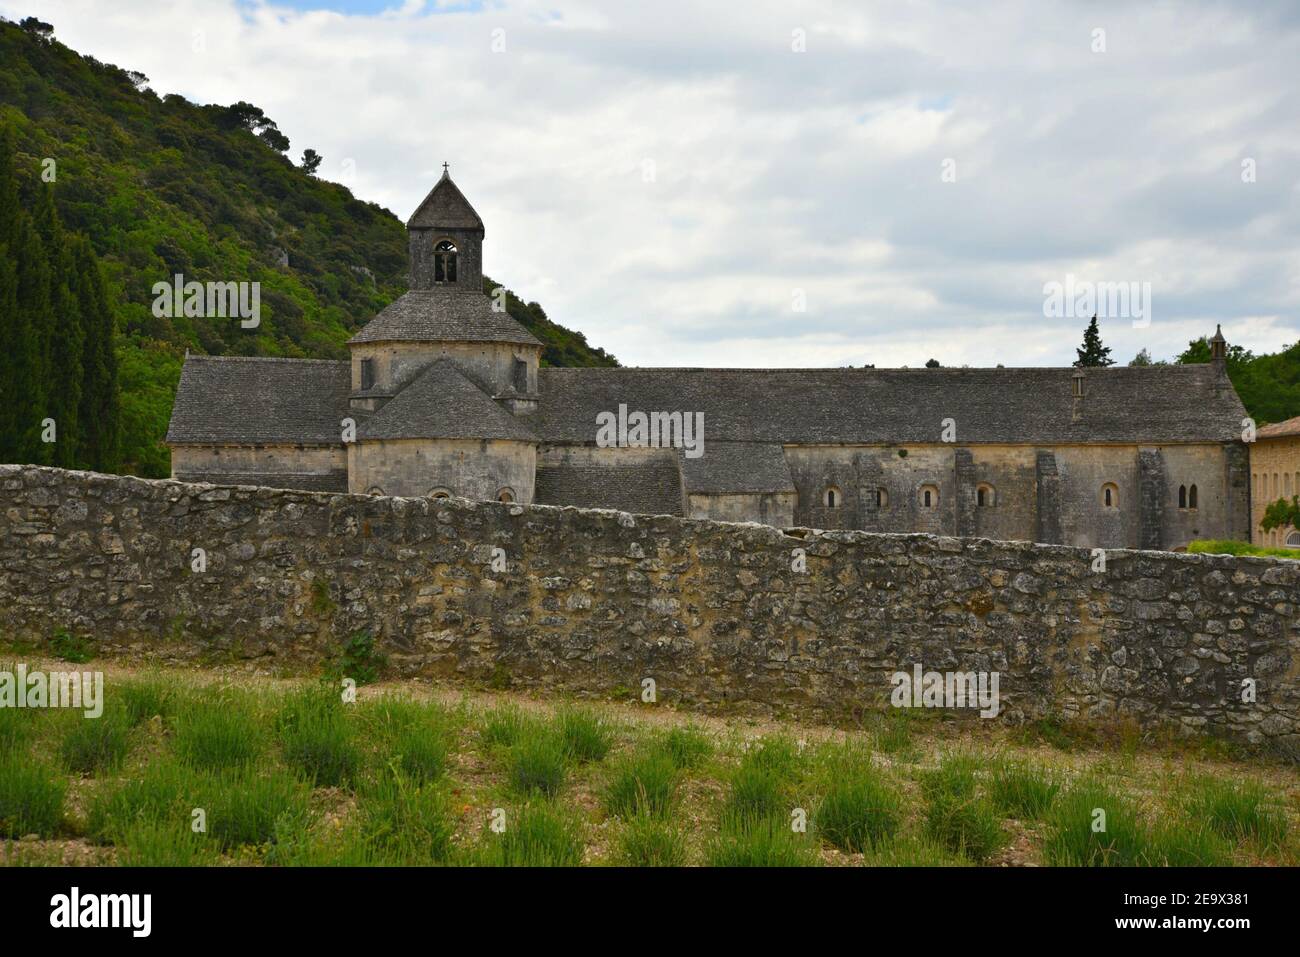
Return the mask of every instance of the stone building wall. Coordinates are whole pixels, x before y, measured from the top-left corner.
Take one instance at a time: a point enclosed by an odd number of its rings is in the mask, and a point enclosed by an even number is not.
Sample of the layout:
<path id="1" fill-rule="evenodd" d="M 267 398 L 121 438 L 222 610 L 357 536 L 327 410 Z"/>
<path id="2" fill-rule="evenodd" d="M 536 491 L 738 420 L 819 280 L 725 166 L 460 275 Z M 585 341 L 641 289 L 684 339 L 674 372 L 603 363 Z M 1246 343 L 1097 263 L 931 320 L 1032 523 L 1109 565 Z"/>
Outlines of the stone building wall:
<path id="1" fill-rule="evenodd" d="M 1280 529 L 1265 532 L 1260 524 L 1268 505 L 1280 498 L 1289 498 L 1300 494 L 1300 435 L 1274 438 L 1259 438 L 1251 447 L 1250 458 L 1251 480 L 1251 528 L 1254 542 L 1267 547 L 1285 547 L 1287 531 Z"/>
<path id="2" fill-rule="evenodd" d="M 494 393 L 508 390 L 514 383 L 516 359 L 523 359 L 527 368 L 527 393 L 537 393 L 537 372 L 541 351 L 541 347 L 520 343 L 450 341 L 432 342 L 380 342 L 355 344 L 352 348 L 351 366 L 353 391 L 361 390 L 361 363 L 364 358 L 374 360 L 375 382 L 374 391 L 396 394 L 436 361 L 448 357 L 472 380 Z"/>
<path id="3" fill-rule="evenodd" d="M 449 489 L 452 494 L 470 499 L 496 500 L 501 489 L 510 489 L 516 502 L 531 503 L 534 497 L 536 462 L 535 446 L 527 442 L 465 439 L 411 439 L 377 440 L 370 439 L 349 445 L 349 490 L 355 493 L 367 493 L 376 488 L 383 494 L 416 497 L 429 495 L 435 488 Z"/>
<path id="4" fill-rule="evenodd" d="M 569 692 L 638 695 L 644 678 L 654 679 L 659 701 L 702 707 L 782 708 L 840 716 L 886 704 L 897 670 L 998 672 L 1003 721 L 1045 715 L 1107 719 L 1119 716 L 1295 746 L 1300 742 L 1300 562 L 1113 550 L 1100 572 L 1090 551 L 1076 548 L 911 535 L 791 530 L 560 508 L 188 485 L 30 467 L 0 466 L 0 633 L 41 640 L 62 627 L 92 637 L 106 649 L 152 658 L 273 658 L 286 664 L 318 662 L 359 630 L 377 635 L 395 670 Z M 206 554 L 206 571 L 191 570 L 196 547 Z M 1243 701 L 1243 682 L 1254 682 L 1255 700 Z M 505 559 L 505 570 L 493 570 L 493 548 Z"/>
<path id="5" fill-rule="evenodd" d="M 1032 446 L 935 444 L 927 446 L 786 446 L 786 456 L 797 491 L 795 522 L 815 527 L 906 533 L 916 531 L 1004 540 L 1055 540 L 1083 547 L 1126 548 L 1176 548 L 1198 538 L 1245 538 L 1246 482 L 1233 448 L 1217 444 L 1146 447 L 1098 444 L 1037 448 Z M 1198 488 L 1198 509 L 1179 509 L 1178 489 L 1195 483 Z M 841 507 L 825 507 L 824 492 L 831 485 L 844 495 Z M 920 492 L 927 484 L 937 489 L 937 506 L 925 509 Z M 1108 482 L 1116 486 L 1115 506 L 1105 507 L 1101 491 Z M 885 507 L 875 508 L 875 489 L 885 490 Z M 977 504 L 980 486 L 986 489 L 985 505 Z"/>

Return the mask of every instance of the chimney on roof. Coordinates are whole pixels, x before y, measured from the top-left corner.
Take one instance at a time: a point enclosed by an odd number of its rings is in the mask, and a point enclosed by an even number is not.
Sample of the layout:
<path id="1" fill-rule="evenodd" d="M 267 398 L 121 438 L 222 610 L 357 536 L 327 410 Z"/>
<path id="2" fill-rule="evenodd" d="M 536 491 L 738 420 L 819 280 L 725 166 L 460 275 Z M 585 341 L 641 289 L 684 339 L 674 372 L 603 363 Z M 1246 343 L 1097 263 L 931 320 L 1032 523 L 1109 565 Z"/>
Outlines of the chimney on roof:
<path id="1" fill-rule="evenodd" d="M 1081 369 L 1076 368 L 1072 376 L 1072 421 L 1078 421 L 1082 419 L 1085 375 Z"/>

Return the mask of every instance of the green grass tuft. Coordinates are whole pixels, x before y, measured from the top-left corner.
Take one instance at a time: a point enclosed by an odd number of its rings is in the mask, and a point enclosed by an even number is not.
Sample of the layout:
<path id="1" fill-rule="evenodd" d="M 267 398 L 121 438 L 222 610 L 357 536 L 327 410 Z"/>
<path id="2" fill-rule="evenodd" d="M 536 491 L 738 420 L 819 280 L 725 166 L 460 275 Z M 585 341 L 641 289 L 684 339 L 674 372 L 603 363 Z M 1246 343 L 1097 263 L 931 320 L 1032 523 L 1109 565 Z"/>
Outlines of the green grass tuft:
<path id="1" fill-rule="evenodd" d="M 583 830 L 581 820 L 567 810 L 545 803 L 528 804 L 516 812 L 507 812 L 504 831 L 499 834 L 488 832 L 480 849 L 480 862 L 486 866 L 573 867 L 582 863 L 584 849 Z"/>
<path id="2" fill-rule="evenodd" d="M 590 710 L 567 707 L 560 710 L 556 717 L 556 729 L 564 744 L 566 754 L 570 760 L 579 763 L 602 761 L 613 745 L 614 734 L 606 722 Z"/>
<path id="3" fill-rule="evenodd" d="M 203 834 L 194 832 L 189 823 L 138 821 L 127 828 L 118 842 L 119 846 L 118 865 L 132 867 L 186 867 L 209 866 L 217 862 L 218 856 L 214 842 Z"/>
<path id="4" fill-rule="evenodd" d="M 1207 825 L 1224 837 L 1235 842 L 1255 840 L 1268 849 L 1279 849 L 1285 841 L 1288 828 L 1286 815 L 1278 806 L 1271 792 L 1262 784 L 1252 781 L 1243 782 L 1216 778 L 1200 778 L 1189 783 L 1182 803 L 1185 811 L 1193 821 Z"/>
<path id="5" fill-rule="evenodd" d="M 67 782 L 57 771 L 43 763 L 15 754 L 0 755 L 0 837 L 20 838 L 32 833 L 45 837 L 52 837 L 61 825 Z"/>
<path id="6" fill-rule="evenodd" d="M 129 749 L 130 724 L 125 709 L 120 706 L 105 706 L 101 715 L 96 718 L 86 717 L 82 711 L 75 710 L 59 715 L 61 738 L 59 747 L 61 761 L 68 770 L 79 773 L 91 774 L 120 767 Z"/>
<path id="7" fill-rule="evenodd" d="M 1060 789 L 1060 783 L 1051 773 L 1040 768 L 1035 768 L 1026 763 L 1001 757 L 994 762 L 989 783 L 989 796 L 995 807 L 1008 816 L 1023 820 L 1035 820 L 1040 819 L 1054 801 Z"/>
<path id="8" fill-rule="evenodd" d="M 280 770 L 247 769 L 239 772 L 225 772 L 209 776 L 202 786 L 201 806 L 206 810 L 207 833 L 225 850 L 242 845 L 264 845 L 275 841 L 277 830 L 298 825 L 309 816 L 310 787 L 308 782 L 294 774 Z"/>
<path id="9" fill-rule="evenodd" d="M 814 821 L 822 839 L 847 852 L 863 852 L 889 841 L 898 832 L 902 819 L 902 806 L 899 791 L 872 762 L 869 753 L 846 749 L 835 756 L 829 764 L 826 788 L 814 814 Z"/>
<path id="10" fill-rule="evenodd" d="M 636 814 L 628 819 L 618 837 L 617 848 L 617 861 L 625 866 L 642 867 L 679 867 L 685 865 L 687 854 L 685 835 L 676 825 L 661 819 L 644 814 Z"/>
<path id="11" fill-rule="evenodd" d="M 688 725 L 671 728 L 660 740 L 659 745 L 670 757 L 676 767 L 681 770 L 691 770 L 699 768 L 708 759 L 714 747 L 704 732 L 695 726 Z"/>
<path id="12" fill-rule="evenodd" d="M 605 790 L 604 804 L 610 814 L 627 818 L 642 816 L 661 818 L 668 816 L 674 807 L 679 772 L 669 753 L 653 748 L 625 758 L 613 768 Z"/>
<path id="13" fill-rule="evenodd" d="M 484 716 L 480 736 L 486 747 L 512 747 L 520 738 L 528 726 L 535 723 L 526 717 L 518 707 L 512 704 L 504 704 L 489 710 Z"/>
<path id="14" fill-rule="evenodd" d="M 115 843 L 137 823 L 156 823 L 167 822 L 189 826 L 198 780 L 193 770 L 185 767 L 170 756 L 154 760 L 138 774 L 118 781 L 107 782 L 95 792 L 87 814 L 87 833 L 96 840 Z"/>
<path id="15" fill-rule="evenodd" d="M 507 753 L 507 769 L 509 781 L 515 790 L 525 796 L 539 793 L 549 797 L 557 795 L 565 784 L 567 753 L 563 739 L 550 728 L 542 725 L 529 724 Z"/>
<path id="16" fill-rule="evenodd" d="M 1044 860 L 1055 866 L 1141 866 L 1151 862 L 1152 851 L 1149 833 L 1133 805 L 1102 782 L 1092 779 L 1085 779 L 1075 783 L 1058 797 L 1046 816 L 1047 829 L 1043 846 Z M 1104 811 L 1104 830 L 1095 830 L 1101 820 L 1097 810 Z"/>
<path id="17" fill-rule="evenodd" d="M 365 844 L 372 849 L 378 860 L 385 863 L 412 865 L 445 864 L 451 858 L 454 823 L 448 799 L 444 791 L 434 785 L 422 785 L 399 775 L 385 775 L 367 783 L 359 792 L 360 835 Z"/>
<path id="18" fill-rule="evenodd" d="M 166 719 L 173 717 L 181 696 L 175 681 L 155 676 L 130 680 L 120 686 L 121 700 L 130 724 L 134 727 L 146 722 L 155 717 Z"/>
<path id="19" fill-rule="evenodd" d="M 243 695 L 211 691 L 196 695 L 176 716 L 174 742 L 175 752 L 184 762 L 200 769 L 218 770 L 251 765 L 261 756 L 265 748 L 264 729 L 247 698 Z"/>
<path id="20" fill-rule="evenodd" d="M 287 696 L 278 715 L 277 725 L 283 753 L 288 764 L 301 770 L 316 786 L 331 787 L 349 784 L 356 778 L 361 761 L 361 752 L 356 742 L 353 728 L 339 695 L 331 686 L 317 686 L 296 691 Z"/>
<path id="21" fill-rule="evenodd" d="M 710 842 L 706 851 L 707 865 L 714 867 L 794 867 L 815 866 L 820 863 L 816 853 L 815 840 L 810 835 L 794 832 L 788 821 L 763 816 L 746 818 L 732 817 L 724 822 L 721 830 Z"/>

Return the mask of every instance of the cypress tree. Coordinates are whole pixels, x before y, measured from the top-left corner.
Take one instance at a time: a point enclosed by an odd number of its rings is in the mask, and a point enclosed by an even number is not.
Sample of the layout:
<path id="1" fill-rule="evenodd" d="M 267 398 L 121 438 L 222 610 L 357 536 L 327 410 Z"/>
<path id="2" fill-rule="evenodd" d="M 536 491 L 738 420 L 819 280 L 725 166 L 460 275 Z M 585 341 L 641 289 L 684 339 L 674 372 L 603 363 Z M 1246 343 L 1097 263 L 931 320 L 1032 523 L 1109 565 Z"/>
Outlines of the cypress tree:
<path id="1" fill-rule="evenodd" d="M 12 463 L 17 461 L 17 401 L 15 371 L 13 367 L 19 323 L 17 262 L 18 219 L 21 213 L 13 170 L 14 139 L 10 127 L 0 128 L 0 462 Z"/>
<path id="2" fill-rule="evenodd" d="M 37 335 L 47 371 L 46 415 L 56 423 L 56 442 L 52 445 L 44 444 L 49 464 L 72 469 L 77 463 L 78 417 L 82 386 L 83 322 L 79 312 L 79 301 L 74 293 L 76 265 L 71 246 L 59 220 L 49 184 L 43 184 L 34 213 L 35 224 L 42 241 L 49 268 L 49 309 L 40 319 Z"/>
<path id="3" fill-rule="evenodd" d="M 114 315 L 109 305 L 106 285 L 90 243 L 84 236 L 76 236 L 72 245 L 76 277 L 77 311 L 82 324 L 82 346 L 81 350 L 82 384 L 78 422 L 79 433 L 78 466 L 101 471 L 116 471 L 120 465 L 120 397 L 118 388 L 116 356 L 114 349 Z"/>
<path id="4" fill-rule="evenodd" d="M 10 378 L 15 421 L 14 426 L 15 448 L 13 462 L 43 464 L 49 460 L 51 447 L 41 441 L 42 421 L 47 415 L 46 395 L 47 373 L 42 332 L 50 312 L 50 270 L 39 234 L 26 214 L 20 214 L 15 258 L 18 297 L 10 357 Z"/>

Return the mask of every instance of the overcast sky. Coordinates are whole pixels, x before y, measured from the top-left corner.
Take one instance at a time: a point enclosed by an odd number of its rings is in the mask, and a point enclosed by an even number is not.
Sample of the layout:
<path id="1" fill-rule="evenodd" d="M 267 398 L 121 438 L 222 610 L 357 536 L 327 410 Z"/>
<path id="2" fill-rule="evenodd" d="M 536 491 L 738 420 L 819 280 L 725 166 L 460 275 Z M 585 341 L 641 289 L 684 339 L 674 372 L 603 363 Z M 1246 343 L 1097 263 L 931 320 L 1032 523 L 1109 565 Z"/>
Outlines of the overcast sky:
<path id="1" fill-rule="evenodd" d="M 485 271 L 630 365 L 776 366 L 899 365 L 1063 365 L 1072 362 L 1087 317 L 1044 317 L 1045 282 L 1149 282 L 1150 321 L 1103 317 L 1102 335 L 1122 363 L 1142 348 L 1169 357 L 1220 322 L 1229 341 L 1267 352 L 1300 339 L 1300 3 L 915 2 L 855 3 L 692 0 L 462 3 L 307 0 L 273 3 L 226 0 L 0 0 L 6 18 L 40 15 L 71 48 L 150 76 L 152 89 L 206 103 L 254 102 L 290 137 L 295 160 L 307 146 L 325 155 L 321 173 L 406 219 L 439 175 L 443 161 L 486 223 Z"/>

